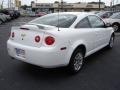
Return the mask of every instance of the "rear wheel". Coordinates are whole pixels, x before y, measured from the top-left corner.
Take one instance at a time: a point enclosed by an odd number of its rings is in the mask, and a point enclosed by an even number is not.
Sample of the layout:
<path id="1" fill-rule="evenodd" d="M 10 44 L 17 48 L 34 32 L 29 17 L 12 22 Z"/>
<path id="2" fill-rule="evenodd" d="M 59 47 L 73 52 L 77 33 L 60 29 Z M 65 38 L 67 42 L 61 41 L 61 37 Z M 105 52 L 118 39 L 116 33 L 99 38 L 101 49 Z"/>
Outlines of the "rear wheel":
<path id="1" fill-rule="evenodd" d="M 71 73 L 76 73 L 80 71 L 83 65 L 84 56 L 82 50 L 78 49 L 77 50 L 76 49 L 72 55 L 71 60 L 70 58 L 70 62 L 68 66 L 68 67 Z"/>
<path id="2" fill-rule="evenodd" d="M 116 32 L 120 30 L 120 24 L 116 23 L 112 25 L 114 29 L 115 33 Z"/>

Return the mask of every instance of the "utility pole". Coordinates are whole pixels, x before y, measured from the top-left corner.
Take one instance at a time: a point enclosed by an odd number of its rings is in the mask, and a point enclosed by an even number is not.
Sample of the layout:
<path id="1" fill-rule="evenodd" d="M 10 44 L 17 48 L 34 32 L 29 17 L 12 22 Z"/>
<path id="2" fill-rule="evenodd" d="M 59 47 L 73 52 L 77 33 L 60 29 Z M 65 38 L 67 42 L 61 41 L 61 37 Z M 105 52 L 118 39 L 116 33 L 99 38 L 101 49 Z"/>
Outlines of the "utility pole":
<path id="1" fill-rule="evenodd" d="M 11 0 L 11 9 L 13 9 L 14 5 L 13 0 Z"/>
<path id="2" fill-rule="evenodd" d="M 3 6 L 4 0 L 2 0 L 1 9 L 3 9 Z"/>
<path id="3" fill-rule="evenodd" d="M 101 0 L 99 0 L 99 12 L 101 9 L 100 4 L 101 6 Z"/>
<path id="4" fill-rule="evenodd" d="M 10 3 L 10 10 L 11 8 L 11 0 L 10 1 L 9 5 Z"/>
<path id="5" fill-rule="evenodd" d="M 61 0 L 61 10 L 63 13 L 63 0 Z"/>
<path id="6" fill-rule="evenodd" d="M 8 0 L 8 9 L 12 8 L 11 7 L 11 0 Z"/>
<path id="7" fill-rule="evenodd" d="M 10 4 L 9 0 L 8 1 L 8 10 L 9 8 L 9 2 Z"/>
<path id="8" fill-rule="evenodd" d="M 112 8 L 113 6 L 113 12 L 115 9 L 114 4 L 115 4 L 114 0 L 111 2 L 113 3 Z"/>
<path id="9" fill-rule="evenodd" d="M 112 12 L 112 0 L 111 0 L 110 5 L 110 9 Z"/>

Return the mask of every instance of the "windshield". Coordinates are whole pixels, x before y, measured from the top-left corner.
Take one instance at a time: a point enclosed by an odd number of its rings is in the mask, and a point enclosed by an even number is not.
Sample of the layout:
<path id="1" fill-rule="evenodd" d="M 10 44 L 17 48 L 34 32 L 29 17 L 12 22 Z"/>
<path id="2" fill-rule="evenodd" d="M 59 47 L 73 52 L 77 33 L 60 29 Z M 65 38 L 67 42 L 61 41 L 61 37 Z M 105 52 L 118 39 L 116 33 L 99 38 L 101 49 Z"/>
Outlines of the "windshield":
<path id="1" fill-rule="evenodd" d="M 109 18 L 116 19 L 120 19 L 120 13 L 116 13 L 114 14 Z"/>
<path id="2" fill-rule="evenodd" d="M 56 14 L 48 14 L 50 15 L 46 15 L 34 20 L 28 23 L 44 24 L 45 25 L 55 26 L 58 27 L 67 28 L 71 26 L 73 24 L 77 17 L 76 15 L 68 14 L 58 14 L 60 15 Z"/>

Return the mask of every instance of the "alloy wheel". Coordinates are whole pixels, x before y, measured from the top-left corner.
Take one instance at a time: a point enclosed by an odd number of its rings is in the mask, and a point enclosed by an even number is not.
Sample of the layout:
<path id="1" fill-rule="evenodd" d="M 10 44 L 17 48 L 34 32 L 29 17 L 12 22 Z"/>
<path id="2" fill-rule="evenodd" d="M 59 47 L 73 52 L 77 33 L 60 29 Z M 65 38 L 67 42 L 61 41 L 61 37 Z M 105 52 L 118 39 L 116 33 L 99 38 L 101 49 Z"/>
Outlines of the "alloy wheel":
<path id="1" fill-rule="evenodd" d="M 83 55 L 79 52 L 78 52 L 75 57 L 74 60 L 74 67 L 75 71 L 79 71 L 81 69 L 83 62 Z"/>

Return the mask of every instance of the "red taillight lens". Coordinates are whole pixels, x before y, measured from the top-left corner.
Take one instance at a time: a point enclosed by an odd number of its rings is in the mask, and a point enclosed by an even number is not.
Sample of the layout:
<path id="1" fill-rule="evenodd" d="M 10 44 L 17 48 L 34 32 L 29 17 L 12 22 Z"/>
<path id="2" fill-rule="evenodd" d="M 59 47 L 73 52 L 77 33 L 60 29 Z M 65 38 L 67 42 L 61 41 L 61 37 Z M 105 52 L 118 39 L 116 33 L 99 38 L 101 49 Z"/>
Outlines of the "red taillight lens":
<path id="1" fill-rule="evenodd" d="M 40 36 L 36 36 L 35 38 L 35 42 L 40 42 Z"/>
<path id="2" fill-rule="evenodd" d="M 13 31 L 12 33 L 12 38 L 14 38 L 15 37 L 15 33 Z"/>
<path id="3" fill-rule="evenodd" d="M 55 39 L 53 37 L 49 36 L 45 38 L 45 43 L 48 45 L 53 45 L 55 41 Z"/>

